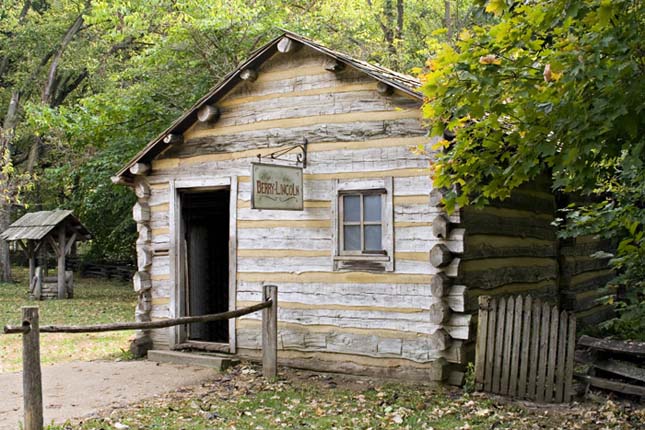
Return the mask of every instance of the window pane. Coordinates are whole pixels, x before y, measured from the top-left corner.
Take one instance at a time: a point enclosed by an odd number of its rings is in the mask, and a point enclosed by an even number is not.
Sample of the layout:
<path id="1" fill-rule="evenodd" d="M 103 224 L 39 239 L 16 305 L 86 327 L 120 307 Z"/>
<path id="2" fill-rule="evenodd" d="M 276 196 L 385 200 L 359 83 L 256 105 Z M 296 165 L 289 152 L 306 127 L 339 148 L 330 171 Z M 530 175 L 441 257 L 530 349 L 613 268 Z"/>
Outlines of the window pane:
<path id="1" fill-rule="evenodd" d="M 365 251 L 379 251 L 383 249 L 381 236 L 382 234 L 382 229 L 381 225 L 368 225 L 364 227 L 365 237 Z"/>
<path id="2" fill-rule="evenodd" d="M 343 197 L 344 198 L 343 205 L 344 217 L 344 221 L 349 222 L 360 222 L 360 196 L 356 195 L 348 195 Z"/>
<path id="3" fill-rule="evenodd" d="M 344 226 L 344 250 L 349 251 L 360 251 L 361 247 L 360 226 Z"/>
<path id="4" fill-rule="evenodd" d="M 375 221 L 377 222 L 381 221 L 381 195 L 378 194 L 374 195 L 364 195 L 364 215 L 365 221 Z"/>

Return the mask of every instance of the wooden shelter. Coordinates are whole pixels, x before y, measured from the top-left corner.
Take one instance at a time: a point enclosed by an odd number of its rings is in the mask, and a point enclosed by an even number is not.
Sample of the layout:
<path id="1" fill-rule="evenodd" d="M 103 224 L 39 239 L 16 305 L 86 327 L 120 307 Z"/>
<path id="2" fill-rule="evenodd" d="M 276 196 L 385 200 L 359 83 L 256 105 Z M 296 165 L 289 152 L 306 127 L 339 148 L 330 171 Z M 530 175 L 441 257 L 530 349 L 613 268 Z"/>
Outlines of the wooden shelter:
<path id="1" fill-rule="evenodd" d="M 62 299 L 71 297 L 73 293 L 73 287 L 71 273 L 66 274 L 65 267 L 65 258 L 70 252 L 75 242 L 88 240 L 92 237 L 89 232 L 73 214 L 71 210 L 54 210 L 28 213 L 23 216 L 12 224 L 0 236 L 4 240 L 17 242 L 26 254 L 29 262 L 29 280 L 31 294 L 36 299 L 56 297 Z M 45 250 L 49 244 L 57 258 L 57 277 L 53 279 L 47 277 L 46 269 L 42 267 L 36 267 L 36 257 L 40 252 Z M 45 262 L 41 263 L 46 266 Z"/>
<path id="2" fill-rule="evenodd" d="M 437 380 L 457 381 L 474 352 L 473 327 L 478 295 L 529 294 L 567 303 L 584 317 L 600 316 L 607 309 L 596 302 L 598 287 L 611 276 L 606 259 L 596 260 L 588 256 L 603 244 L 592 238 L 560 243 L 552 223 L 558 203 L 545 181 L 526 185 L 509 199 L 481 210 L 465 208 L 448 215 L 441 204 L 441 190 L 434 189 L 430 177 L 433 157 L 410 151 L 421 144 L 430 150 L 437 139 L 430 139 L 421 120 L 422 97 L 417 79 L 338 53 L 297 34 L 286 33 L 256 51 L 120 170 L 112 181 L 132 187 L 138 199 L 132 214 L 138 226 L 138 268 L 133 284 L 140 297 L 135 316 L 141 321 L 232 310 L 261 300 L 262 284 L 276 284 L 279 288 L 279 361 L 284 364 L 324 370 Z M 137 344 L 162 349 L 200 349 L 225 352 L 248 358 L 257 357 L 261 346 L 260 320 L 251 315 L 237 321 L 139 333 Z"/>

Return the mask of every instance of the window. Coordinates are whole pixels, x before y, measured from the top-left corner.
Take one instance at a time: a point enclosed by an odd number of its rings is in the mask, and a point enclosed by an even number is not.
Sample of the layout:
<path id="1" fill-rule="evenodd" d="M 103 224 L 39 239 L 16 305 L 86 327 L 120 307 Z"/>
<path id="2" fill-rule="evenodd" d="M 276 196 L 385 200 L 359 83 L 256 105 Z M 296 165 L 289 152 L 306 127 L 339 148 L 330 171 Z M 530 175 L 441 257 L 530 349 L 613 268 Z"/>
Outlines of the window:
<path id="1" fill-rule="evenodd" d="M 340 195 L 340 211 L 342 215 L 341 242 L 341 254 L 385 254 L 382 242 L 383 232 L 382 209 L 382 201 L 385 193 L 380 191 L 368 191 L 364 192 L 355 192 Z"/>
<path id="2" fill-rule="evenodd" d="M 393 241 L 392 178 L 381 178 L 370 180 L 336 181 L 336 199 L 334 207 L 334 270 L 381 271 L 393 271 L 394 248 Z"/>

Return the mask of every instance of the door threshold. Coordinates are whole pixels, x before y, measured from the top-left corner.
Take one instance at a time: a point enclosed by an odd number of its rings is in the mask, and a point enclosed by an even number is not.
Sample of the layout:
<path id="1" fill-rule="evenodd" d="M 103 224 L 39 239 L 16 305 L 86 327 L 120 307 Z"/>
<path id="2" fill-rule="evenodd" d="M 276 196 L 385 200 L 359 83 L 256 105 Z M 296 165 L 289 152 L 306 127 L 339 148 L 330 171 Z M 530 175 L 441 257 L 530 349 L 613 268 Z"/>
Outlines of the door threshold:
<path id="1" fill-rule="evenodd" d="M 176 344 L 172 349 L 175 350 L 188 350 L 186 349 L 194 350 L 223 353 L 230 354 L 230 344 L 228 343 L 215 342 L 195 341 L 190 340 L 183 343 Z"/>

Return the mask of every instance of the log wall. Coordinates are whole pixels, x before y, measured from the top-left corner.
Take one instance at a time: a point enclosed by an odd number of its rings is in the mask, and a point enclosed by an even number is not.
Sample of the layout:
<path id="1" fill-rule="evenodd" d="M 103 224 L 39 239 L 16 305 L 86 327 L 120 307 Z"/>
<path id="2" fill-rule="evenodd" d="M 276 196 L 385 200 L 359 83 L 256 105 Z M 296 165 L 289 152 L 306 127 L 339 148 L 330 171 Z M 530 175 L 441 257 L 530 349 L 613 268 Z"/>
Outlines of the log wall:
<path id="1" fill-rule="evenodd" d="M 427 203 L 431 185 L 427 158 L 410 152 L 411 148 L 430 141 L 419 121 L 419 101 L 402 93 L 380 96 L 375 80 L 350 68 L 335 74 L 324 69 L 325 58 L 303 47 L 294 54 L 277 54 L 262 66 L 255 81 L 242 83 L 217 104 L 221 115 L 215 124 L 197 123 L 183 134 L 183 143 L 172 146 L 153 161 L 149 175 L 151 245 L 152 319 L 176 317 L 172 213 L 173 183 L 213 178 L 236 178 L 238 186 L 234 211 L 236 218 L 236 308 L 260 301 L 262 284 L 269 283 L 279 285 L 279 359 L 293 365 L 395 376 L 424 377 L 427 381 L 445 378 L 444 364 L 463 362 L 465 341 L 470 338 L 471 315 L 462 313 L 446 314 L 445 320 L 432 319 L 438 299 L 431 292 L 432 277 L 441 272 L 457 276 L 458 261 L 439 270 L 429 263 L 430 250 L 440 242 L 456 253 L 463 252 L 463 229 L 456 229 L 444 240 L 432 236 L 432 219 L 441 211 Z M 392 177 L 394 241 L 394 270 L 388 272 L 334 271 L 332 209 L 336 198 L 334 183 L 339 180 L 348 182 Z M 280 148 L 299 143 L 306 137 L 308 141 L 307 167 L 304 171 L 304 211 L 262 211 L 251 209 L 250 164 Z M 239 355 L 253 356 L 261 346 L 259 313 L 238 319 L 235 329 L 236 348 Z M 445 292 L 446 309 L 464 310 L 464 287 Z M 155 348 L 171 348 L 174 336 L 169 330 L 156 330 L 152 334 Z M 459 221 L 458 213 L 451 220 Z"/>

